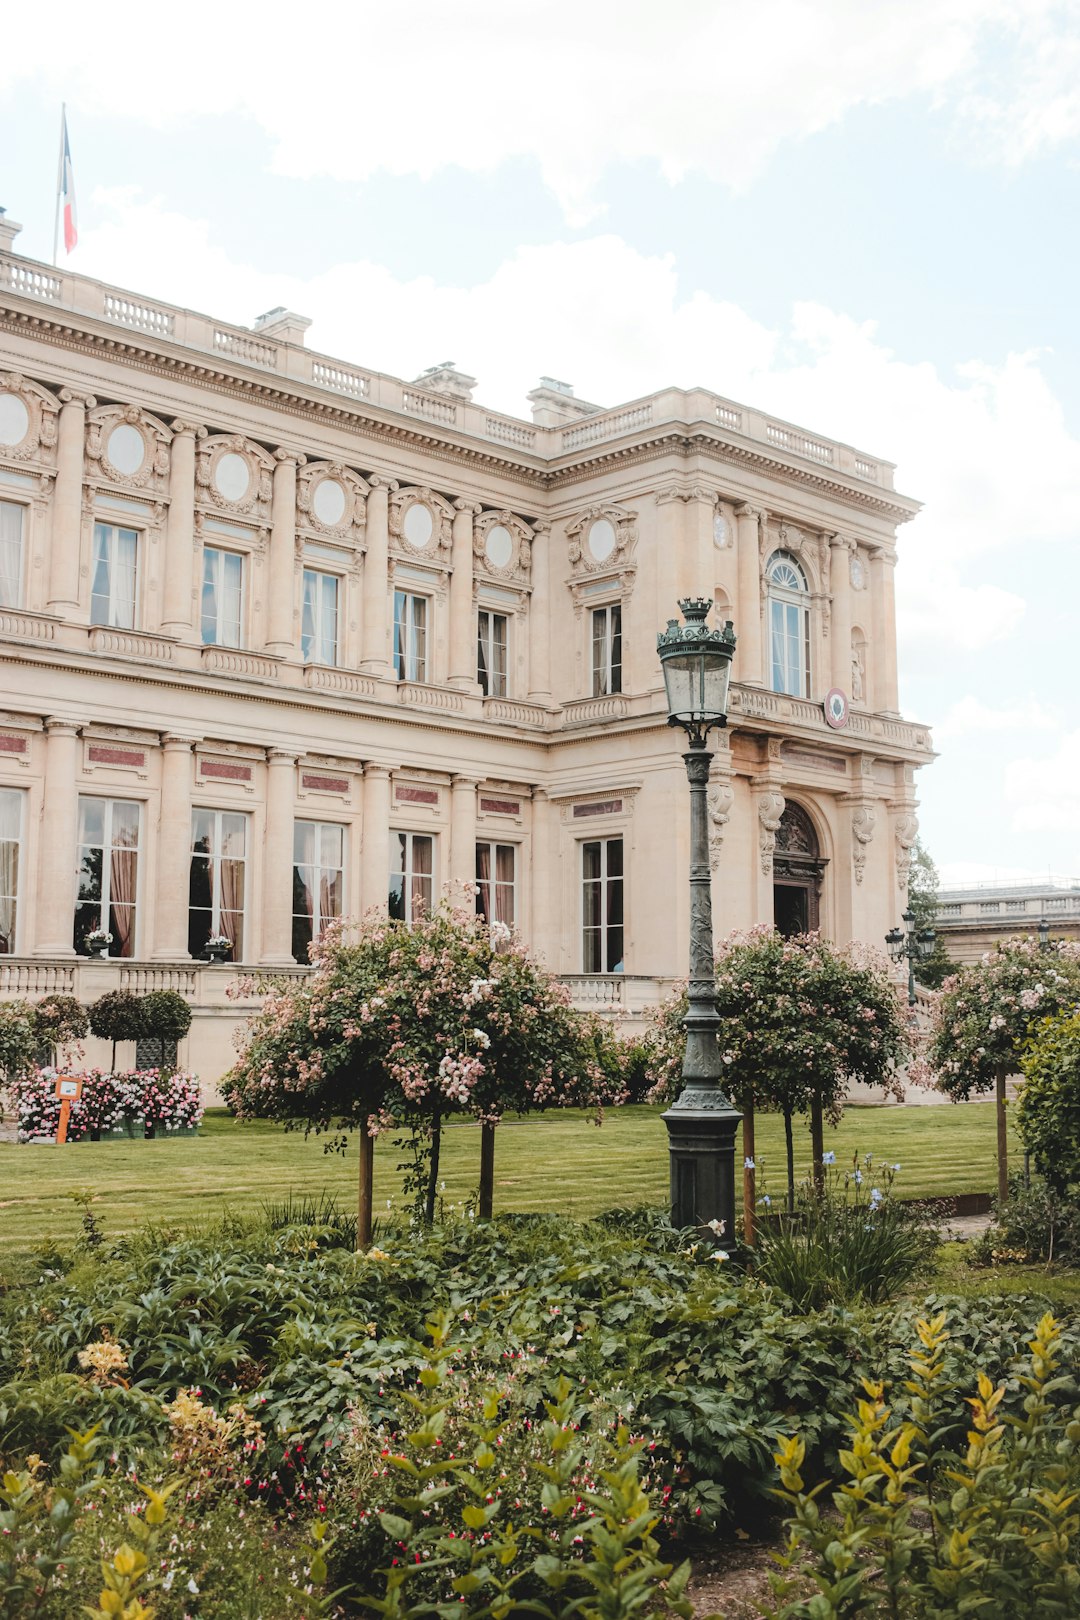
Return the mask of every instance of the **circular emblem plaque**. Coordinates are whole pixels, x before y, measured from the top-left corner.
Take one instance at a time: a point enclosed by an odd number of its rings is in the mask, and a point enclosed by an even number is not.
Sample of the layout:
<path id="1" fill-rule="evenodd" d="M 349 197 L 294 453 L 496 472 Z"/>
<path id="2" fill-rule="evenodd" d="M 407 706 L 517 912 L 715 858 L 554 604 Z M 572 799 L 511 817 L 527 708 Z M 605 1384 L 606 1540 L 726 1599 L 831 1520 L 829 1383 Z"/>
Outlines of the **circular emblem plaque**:
<path id="1" fill-rule="evenodd" d="M 829 725 L 834 729 L 842 729 L 848 724 L 848 697 L 839 687 L 828 690 L 823 703 L 824 717 Z"/>

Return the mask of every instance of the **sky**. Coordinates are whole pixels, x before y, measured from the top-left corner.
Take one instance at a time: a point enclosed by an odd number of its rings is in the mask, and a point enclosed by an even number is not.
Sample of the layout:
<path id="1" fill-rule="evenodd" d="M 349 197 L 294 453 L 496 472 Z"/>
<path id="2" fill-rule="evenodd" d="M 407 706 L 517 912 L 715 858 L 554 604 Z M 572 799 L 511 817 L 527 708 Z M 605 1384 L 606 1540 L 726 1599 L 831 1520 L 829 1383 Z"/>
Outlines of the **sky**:
<path id="1" fill-rule="evenodd" d="M 81 233 L 69 268 L 245 325 L 279 304 L 311 317 L 310 347 L 406 378 L 448 359 L 479 379 L 479 402 L 520 415 L 541 374 L 571 381 L 579 396 L 606 406 L 669 386 L 705 387 L 897 463 L 896 486 L 926 504 L 900 534 L 897 582 L 902 712 L 932 726 L 940 759 L 919 776 L 921 834 L 946 883 L 1080 876 L 1080 703 L 1073 659 L 1080 595 L 1080 0 L 471 0 L 324 0 L 318 7 L 222 5 L 204 15 L 113 0 L 106 15 L 59 0 L 45 29 L 26 6 L 6 18 L 0 68 L 0 206 L 24 225 L 19 251 L 51 258 L 60 104 L 66 101 Z"/>

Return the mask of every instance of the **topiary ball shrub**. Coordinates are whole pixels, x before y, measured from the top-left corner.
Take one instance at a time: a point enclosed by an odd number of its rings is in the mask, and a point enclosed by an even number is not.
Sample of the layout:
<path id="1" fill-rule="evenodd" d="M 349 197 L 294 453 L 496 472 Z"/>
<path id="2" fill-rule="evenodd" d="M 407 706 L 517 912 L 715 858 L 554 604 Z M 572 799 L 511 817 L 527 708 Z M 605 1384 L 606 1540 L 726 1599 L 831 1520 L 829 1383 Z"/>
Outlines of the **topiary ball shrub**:
<path id="1" fill-rule="evenodd" d="M 34 1032 L 41 1045 L 51 1049 L 59 1044 L 82 1039 L 89 1029 L 89 1016 L 87 1010 L 73 995 L 53 995 L 35 1004 L 32 1011 L 32 1020 Z"/>
<path id="2" fill-rule="evenodd" d="M 174 990 L 164 989 L 147 993 L 140 1002 L 143 1024 L 139 1032 L 140 1036 L 165 1041 L 176 1041 L 188 1034 L 192 1021 L 192 1009 L 182 995 Z"/>
<path id="3" fill-rule="evenodd" d="M 138 1040 L 145 1032 L 142 998 L 129 991 L 117 990 L 106 993 L 89 1008 L 90 1031 L 96 1036 L 112 1042 L 112 1069 L 116 1069 L 116 1047 L 118 1042 Z"/>

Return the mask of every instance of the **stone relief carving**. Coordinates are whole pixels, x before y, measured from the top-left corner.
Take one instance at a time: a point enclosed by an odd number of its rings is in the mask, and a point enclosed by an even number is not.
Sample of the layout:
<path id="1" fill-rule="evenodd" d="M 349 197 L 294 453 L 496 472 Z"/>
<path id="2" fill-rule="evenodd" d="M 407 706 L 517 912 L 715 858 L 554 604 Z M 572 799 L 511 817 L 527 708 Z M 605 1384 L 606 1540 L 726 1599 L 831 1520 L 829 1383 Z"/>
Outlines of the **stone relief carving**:
<path id="1" fill-rule="evenodd" d="M 637 537 L 636 512 L 614 506 L 594 506 L 585 510 L 567 526 L 568 558 L 573 575 L 594 574 L 622 574 L 630 570 Z M 602 522 L 609 524 L 613 532 L 613 543 L 610 550 L 603 556 L 597 556 L 588 542 L 592 525 Z"/>
<path id="2" fill-rule="evenodd" d="M 851 702 L 860 704 L 865 701 L 865 652 L 863 646 L 857 642 L 853 642 L 851 653 Z"/>
<path id="3" fill-rule="evenodd" d="M 897 815 L 894 820 L 895 857 L 898 889 L 905 894 L 908 888 L 911 860 L 911 851 L 918 834 L 919 822 L 914 812 L 909 810 Z"/>
<path id="4" fill-rule="evenodd" d="M 299 468 L 297 478 L 297 528 L 337 539 L 346 538 L 361 542 L 366 522 L 366 500 L 369 486 L 362 477 L 338 462 L 321 461 L 307 463 Z M 340 515 L 331 522 L 336 506 L 340 506 Z"/>
<path id="5" fill-rule="evenodd" d="M 27 461 L 42 459 L 51 464 L 55 459 L 50 453 L 42 457 L 41 453 L 54 451 L 57 440 L 57 422 L 59 406 L 55 398 L 45 389 L 16 372 L 0 372 L 0 392 L 12 394 L 21 400 L 29 420 L 24 435 L 16 444 L 3 446 L 0 451 L 4 459 Z"/>
<path id="6" fill-rule="evenodd" d="M 261 523 L 270 523 L 275 459 L 260 446 L 240 435 L 210 435 L 198 443 L 196 453 L 196 495 L 199 502 L 211 505 L 224 512 L 255 519 Z M 246 489 L 234 496 L 221 492 L 216 479 L 219 466 L 229 456 L 237 457 L 247 465 L 248 479 Z"/>
<path id="7" fill-rule="evenodd" d="M 449 501 L 427 487 L 410 486 L 396 489 L 390 494 L 388 512 L 390 546 L 399 556 L 423 559 L 430 564 L 443 568 L 449 565 L 452 542 L 453 509 Z M 420 539 L 426 524 L 420 525 L 408 515 L 413 508 L 426 509 L 430 519 L 430 526 Z"/>
<path id="8" fill-rule="evenodd" d="M 531 552 L 534 530 L 514 513 L 504 509 L 483 512 L 475 518 L 473 528 L 474 574 L 483 576 L 495 581 L 527 585 L 531 576 Z M 505 563 L 498 560 L 500 553 L 492 547 L 493 555 L 489 555 L 489 538 L 494 530 L 504 531 L 510 538 L 510 552 Z"/>
<path id="9" fill-rule="evenodd" d="M 88 417 L 85 450 L 87 478 L 113 485 L 159 494 L 166 494 L 169 465 L 169 445 L 173 434 L 162 421 L 135 406 L 106 405 L 94 409 Z M 131 456 L 138 456 L 141 439 L 141 458 L 137 466 L 117 466 L 110 456 L 111 442 L 117 429 L 129 429 L 125 442 Z M 112 456 L 119 453 L 112 448 Z"/>
<path id="10" fill-rule="evenodd" d="M 723 843 L 724 834 L 734 803 L 734 786 L 729 780 L 721 779 L 709 786 L 707 797 L 709 826 L 709 843 L 710 865 L 715 870 L 718 865 Z"/>
<path id="11" fill-rule="evenodd" d="M 873 839 L 876 823 L 876 811 L 871 805 L 861 804 L 852 809 L 851 822 L 853 837 L 853 864 L 856 883 L 862 885 L 867 855 L 867 847 Z"/>
<path id="12" fill-rule="evenodd" d="M 771 875 L 777 835 L 785 809 L 785 801 L 783 795 L 775 788 L 758 793 L 757 806 L 759 825 L 759 849 L 762 873 L 766 876 Z"/>

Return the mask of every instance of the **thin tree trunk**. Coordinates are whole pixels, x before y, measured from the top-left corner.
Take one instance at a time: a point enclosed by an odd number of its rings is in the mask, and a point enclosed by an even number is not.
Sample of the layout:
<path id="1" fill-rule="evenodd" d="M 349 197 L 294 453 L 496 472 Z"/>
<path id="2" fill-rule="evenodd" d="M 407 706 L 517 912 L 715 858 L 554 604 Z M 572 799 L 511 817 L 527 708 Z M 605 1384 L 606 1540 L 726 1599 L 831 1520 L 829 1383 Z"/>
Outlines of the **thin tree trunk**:
<path id="1" fill-rule="evenodd" d="M 824 1162 L 823 1111 L 820 1096 L 814 1095 L 811 1101 L 810 1122 L 814 1189 L 818 1196 L 823 1195 L 825 1184 Z"/>
<path id="2" fill-rule="evenodd" d="M 789 1110 L 785 1110 L 784 1117 L 787 1171 L 787 1191 L 788 1213 L 794 1215 L 795 1197 L 794 1158 L 792 1122 L 792 1115 Z"/>
<path id="3" fill-rule="evenodd" d="M 1004 1206 L 1008 1200 L 1008 1158 L 1006 1097 L 1005 1093 L 1006 1071 L 1005 1066 L 999 1066 L 996 1071 L 995 1080 L 998 1174 L 998 1197 L 1000 1206 Z"/>
<path id="4" fill-rule="evenodd" d="M 756 1170 L 752 1167 L 755 1156 L 755 1129 L 754 1096 L 752 1088 L 747 1094 L 743 1103 L 742 1138 L 744 1157 L 743 1182 L 743 1236 L 747 1244 L 753 1244 L 756 1203 Z"/>
<path id="5" fill-rule="evenodd" d="M 432 1119 L 432 1135 L 427 1192 L 425 1204 L 425 1220 L 427 1225 L 433 1225 L 438 1181 L 441 1144 L 441 1115 L 437 1112 Z"/>
<path id="6" fill-rule="evenodd" d="M 493 1205 L 495 1135 L 495 1126 L 482 1122 L 481 1129 L 479 1198 L 479 1219 L 486 1220 L 492 1219 Z"/>
<path id="7" fill-rule="evenodd" d="M 359 1168 L 357 1250 L 365 1249 L 371 1245 L 373 1233 L 373 1158 L 374 1138 L 368 1133 L 366 1126 L 361 1128 L 359 1151 Z"/>

